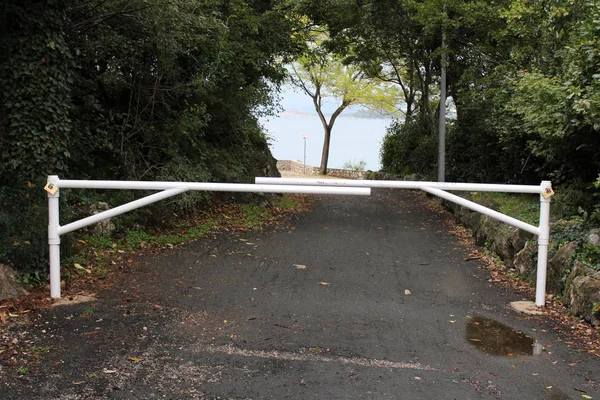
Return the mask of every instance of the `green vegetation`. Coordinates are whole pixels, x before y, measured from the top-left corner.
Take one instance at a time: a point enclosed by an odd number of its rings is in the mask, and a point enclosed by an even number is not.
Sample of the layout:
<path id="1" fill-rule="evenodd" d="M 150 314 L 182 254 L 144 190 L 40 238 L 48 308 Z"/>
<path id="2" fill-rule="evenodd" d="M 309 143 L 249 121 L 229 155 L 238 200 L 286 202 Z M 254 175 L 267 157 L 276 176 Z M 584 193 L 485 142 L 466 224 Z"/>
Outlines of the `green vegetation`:
<path id="1" fill-rule="evenodd" d="M 536 226 L 539 224 L 539 196 L 535 195 L 484 192 L 477 192 L 470 196 L 472 201 L 485 205 L 497 210 L 502 213 Z"/>
<path id="2" fill-rule="evenodd" d="M 20 375 L 25 375 L 29 374 L 29 368 L 26 366 L 19 366 L 21 367 L 17 368 L 17 373 Z"/>
<path id="3" fill-rule="evenodd" d="M 276 174 L 275 164 L 258 121 L 258 116 L 277 113 L 277 90 L 286 75 L 285 62 L 300 53 L 304 44 L 293 37 L 305 28 L 285 0 L 262 1 L 224 0 L 113 0 L 101 1 L 79 0 L 0 0 L 0 211 L 0 260 L 16 267 L 28 282 L 44 281 L 47 268 L 47 200 L 43 188 L 46 175 L 54 174 L 75 179 L 152 180 L 250 182 L 254 176 Z M 212 202 L 213 194 L 194 192 L 117 219 L 119 232 L 167 226 L 175 213 L 180 220 L 192 216 Z M 100 199 L 114 206 L 136 198 L 141 193 L 78 191 L 61 192 L 61 215 L 63 222 L 74 219 L 72 214 L 86 215 L 88 205 Z M 62 253 L 68 256 L 70 234 L 63 238 Z"/>
<path id="4" fill-rule="evenodd" d="M 383 144 L 381 157 L 384 172 L 402 176 L 415 173 L 434 179 L 437 169 L 437 122 L 441 56 L 446 54 L 448 61 L 447 91 L 453 102 L 456 118 L 447 120 L 446 181 L 536 184 L 543 180 L 551 180 L 557 192 L 553 207 L 557 217 L 579 216 L 590 223 L 597 223 L 600 191 L 594 185 L 600 171 L 600 67 L 600 4 L 599 0 L 565 1 L 500 0 L 492 2 L 481 0 L 366 0 L 327 0 L 311 3 L 310 13 L 319 25 L 328 25 L 330 37 L 326 47 L 343 58 L 344 63 L 359 66 L 367 76 L 398 86 L 404 96 L 404 118 L 391 125 Z M 442 31 L 447 39 L 442 47 Z"/>
<path id="5" fill-rule="evenodd" d="M 295 81 L 312 95 L 317 111 L 328 93 L 342 102 L 336 114 L 362 99 L 372 104 L 402 97 L 388 106 L 402 112 L 402 117 L 390 126 L 381 153 L 384 172 L 399 175 L 416 173 L 433 178 L 436 170 L 441 56 L 448 58 L 447 87 L 457 118 L 448 119 L 446 181 L 533 183 L 551 179 L 557 194 L 553 200 L 553 219 L 570 218 L 580 224 L 556 234 L 573 237 L 600 222 L 600 72 L 600 0 L 497 0 L 233 0 L 0 0 L 0 261 L 15 265 L 27 283 L 43 283 L 47 267 L 47 214 L 43 180 L 50 174 L 81 179 L 161 180 L 250 182 L 254 176 L 277 174 L 258 116 L 276 114 L 279 88 L 296 65 Z M 82 239 L 110 252 L 150 245 L 173 245 L 199 237 L 224 222 L 220 219 L 196 221 L 218 196 L 195 191 L 116 219 L 116 237 Z M 63 222 L 89 214 L 89 205 L 101 199 L 114 206 L 138 197 L 140 193 L 63 190 L 61 196 Z M 267 217 L 260 208 L 249 205 L 240 208 L 240 228 L 255 229 Z M 534 219 L 535 205 L 506 197 L 502 207 L 528 221 Z M 79 243 L 67 234 L 61 249 L 66 257 Z M 69 262 L 83 267 L 67 271 L 71 274 L 87 275 L 85 263 L 75 257 Z M 330 134 L 334 118 L 323 122 L 326 133 Z M 236 198 L 251 204 L 251 196 Z"/>
<path id="6" fill-rule="evenodd" d="M 51 348 L 50 346 L 33 346 L 29 351 L 30 354 L 33 355 L 38 355 L 44 353 L 50 352 Z"/>
<path id="7" fill-rule="evenodd" d="M 352 159 L 344 163 L 343 167 L 344 169 L 348 169 L 360 171 L 364 171 L 366 166 L 366 162 L 363 160 L 356 161 Z"/>
<path id="8" fill-rule="evenodd" d="M 386 113 L 394 113 L 399 102 L 399 94 L 397 88 L 379 80 L 370 79 L 360 68 L 360 66 L 343 62 L 342 56 L 333 54 L 325 50 L 325 46 L 328 40 L 328 35 L 325 28 L 320 27 L 312 27 L 305 39 L 308 45 L 305 54 L 292 64 L 293 73 L 291 77 L 291 82 L 312 99 L 315 110 L 321 121 L 324 132 L 324 142 L 319 173 L 326 176 L 329 155 L 332 130 L 338 116 L 351 105 L 362 105 Z M 328 120 L 323 111 L 323 103 L 329 98 L 337 106 Z"/>

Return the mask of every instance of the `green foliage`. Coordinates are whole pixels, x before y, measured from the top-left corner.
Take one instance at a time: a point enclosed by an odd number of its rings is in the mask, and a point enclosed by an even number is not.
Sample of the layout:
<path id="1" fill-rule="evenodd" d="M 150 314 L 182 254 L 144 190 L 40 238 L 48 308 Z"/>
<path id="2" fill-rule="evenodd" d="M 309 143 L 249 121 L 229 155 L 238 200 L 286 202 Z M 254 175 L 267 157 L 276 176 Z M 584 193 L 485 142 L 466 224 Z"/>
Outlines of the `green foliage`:
<path id="1" fill-rule="evenodd" d="M 351 159 L 344 163 L 343 168 L 346 169 L 361 171 L 364 171 L 366 166 L 366 161 L 362 160 L 356 161 L 352 159 Z"/>
<path id="2" fill-rule="evenodd" d="M 430 136 L 419 119 L 401 124 L 397 121 L 388 129 L 388 133 L 384 139 L 381 151 L 381 158 L 382 170 L 386 172 L 402 176 L 417 173 L 428 177 L 435 176 L 435 172 L 437 167 L 437 138 Z"/>
<path id="3" fill-rule="evenodd" d="M 59 0 L 48 4 L 33 2 L 26 5 L 16 1 L 4 1 L 0 6 L 0 23 L 3 27 L 0 36 L 0 133 L 0 185 L 17 176 L 20 182 L 33 181 L 52 172 L 65 172 L 70 154 L 70 144 L 73 135 L 70 114 L 72 107 L 71 97 L 74 63 L 62 26 L 65 3 Z"/>
<path id="4" fill-rule="evenodd" d="M 212 0 L 201 2 L 194 0 L 111 0 L 96 2 L 81 0 L 7 0 L 0 3 L 0 171 L 0 203 L 7 205 L 0 210 L 0 260 L 10 262 L 28 277 L 44 279 L 47 262 L 47 219 L 41 181 L 50 173 L 77 179 L 222 181 L 248 182 L 255 176 L 274 172 L 274 162 L 256 117 L 277 111 L 274 94 L 286 75 L 284 64 L 302 48 L 291 33 L 301 31 L 299 19 L 293 15 L 286 0 L 259 2 Z M 138 211 L 116 221 L 121 232 L 138 224 L 146 226 L 162 226 L 172 219 L 196 212 L 212 200 L 208 193 L 195 192 Z M 93 191 L 62 191 L 61 196 L 61 215 L 74 209 L 85 216 L 85 205 L 95 200 L 105 201 L 114 206 L 136 198 L 140 193 Z"/>
<path id="5" fill-rule="evenodd" d="M 30 354 L 33 355 L 38 355 L 44 353 L 50 352 L 51 348 L 50 346 L 33 346 L 29 351 Z"/>
<path id="6" fill-rule="evenodd" d="M 320 169 L 320 173 L 326 175 L 327 169 L 331 136 L 334 125 L 338 116 L 351 105 L 361 105 L 376 111 L 391 114 L 396 113 L 399 94 L 397 88 L 379 80 L 372 79 L 368 76 L 356 65 L 344 63 L 340 56 L 326 52 L 323 44 L 329 39 L 325 28 L 318 27 L 311 31 L 305 36 L 308 44 L 304 55 L 292 64 L 293 73 L 291 77 L 291 82 L 312 99 L 315 110 L 321 121 L 324 131 L 324 141 Z M 329 98 L 333 100 L 336 108 L 330 117 L 326 117 L 323 111 L 323 101 Z"/>
<path id="7" fill-rule="evenodd" d="M 539 225 L 539 196 L 527 194 L 516 194 L 485 192 L 478 192 L 471 195 L 471 199 L 476 202 L 482 204 L 492 204 L 491 208 L 496 209 L 502 213 L 521 220 L 533 225 Z"/>

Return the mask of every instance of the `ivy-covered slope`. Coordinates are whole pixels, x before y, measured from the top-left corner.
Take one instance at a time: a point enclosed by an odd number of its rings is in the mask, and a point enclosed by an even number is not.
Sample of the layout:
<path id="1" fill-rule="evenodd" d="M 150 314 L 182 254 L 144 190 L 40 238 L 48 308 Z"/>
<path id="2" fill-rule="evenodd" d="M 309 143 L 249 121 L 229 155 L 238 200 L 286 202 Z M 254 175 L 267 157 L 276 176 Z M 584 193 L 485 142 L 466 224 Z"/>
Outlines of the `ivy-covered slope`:
<path id="1" fill-rule="evenodd" d="M 0 0 L 0 205 L 0 261 L 12 264 L 23 272 L 42 273 L 46 268 L 46 199 L 42 189 L 46 175 L 53 174 L 74 179 L 115 179 L 249 182 L 254 176 L 277 173 L 257 117 L 276 110 L 273 94 L 286 73 L 282 63 L 299 49 L 291 34 L 297 23 L 287 12 L 281 1 L 111 0 Z M 192 211 L 210 199 L 208 195 L 196 193 L 181 197 L 161 212 Z M 64 213 L 97 197 L 97 193 L 64 191 L 63 197 Z M 103 192 L 102 198 L 116 204 L 130 198 L 131 194 Z M 149 217 L 144 222 L 159 223 Z"/>

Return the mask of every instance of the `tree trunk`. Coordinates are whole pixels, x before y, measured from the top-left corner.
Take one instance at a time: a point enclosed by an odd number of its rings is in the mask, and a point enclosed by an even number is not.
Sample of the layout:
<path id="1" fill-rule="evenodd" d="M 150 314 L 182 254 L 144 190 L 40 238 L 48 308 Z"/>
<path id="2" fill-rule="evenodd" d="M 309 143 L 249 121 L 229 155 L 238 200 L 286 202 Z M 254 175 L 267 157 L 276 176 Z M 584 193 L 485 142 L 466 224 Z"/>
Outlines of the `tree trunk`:
<path id="1" fill-rule="evenodd" d="M 330 143 L 332 128 L 331 124 L 324 128 L 324 140 L 322 154 L 321 162 L 319 172 L 322 176 L 327 174 L 327 168 L 329 155 Z"/>

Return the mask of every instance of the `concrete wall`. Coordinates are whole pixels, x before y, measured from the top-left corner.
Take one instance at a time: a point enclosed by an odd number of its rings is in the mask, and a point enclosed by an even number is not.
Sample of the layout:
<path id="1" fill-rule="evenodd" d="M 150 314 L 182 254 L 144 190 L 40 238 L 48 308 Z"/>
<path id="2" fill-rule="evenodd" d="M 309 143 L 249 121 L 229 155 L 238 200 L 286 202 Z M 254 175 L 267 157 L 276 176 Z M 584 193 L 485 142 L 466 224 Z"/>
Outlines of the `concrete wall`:
<path id="1" fill-rule="evenodd" d="M 307 164 L 305 171 L 303 163 L 291 160 L 277 160 L 277 167 L 279 171 L 289 171 L 298 174 L 315 175 L 319 175 L 319 167 L 312 166 Z M 364 171 L 351 170 L 345 169 L 334 169 L 328 168 L 327 176 L 332 176 L 349 179 L 364 179 L 365 175 Z"/>

